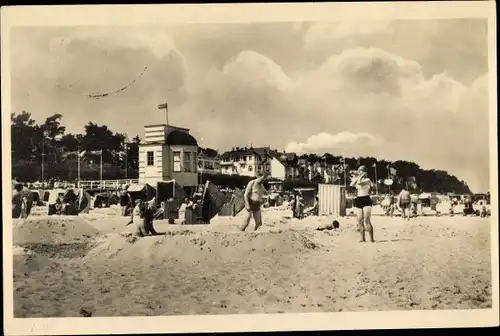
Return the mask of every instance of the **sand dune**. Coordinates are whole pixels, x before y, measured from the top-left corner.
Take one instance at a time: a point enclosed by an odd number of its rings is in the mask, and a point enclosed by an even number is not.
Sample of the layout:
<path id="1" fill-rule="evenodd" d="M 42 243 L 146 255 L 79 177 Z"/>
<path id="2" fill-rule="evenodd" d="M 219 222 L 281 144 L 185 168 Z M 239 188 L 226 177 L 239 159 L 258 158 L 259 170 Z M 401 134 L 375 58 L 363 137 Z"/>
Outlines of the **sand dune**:
<path id="1" fill-rule="evenodd" d="M 165 235 L 135 239 L 128 237 L 127 218 L 112 216 L 105 218 L 86 215 L 79 219 L 52 218 L 49 226 L 46 219 L 15 224 L 14 243 L 19 246 L 14 262 L 14 309 L 16 317 L 79 316 L 81 307 L 92 312 L 92 316 L 128 316 L 149 315 L 356 311 L 399 309 L 451 309 L 491 307 L 490 220 L 474 217 L 421 217 L 405 223 L 401 218 L 374 217 L 377 243 L 359 244 L 354 218 L 341 219 L 341 230 L 321 231 L 314 230 L 321 224 L 331 221 L 332 217 L 311 217 L 300 221 L 292 218 L 288 211 L 269 210 L 264 213 L 265 225 L 257 232 L 239 232 L 236 227 L 242 217 L 216 217 L 210 225 L 170 225 L 163 221 L 156 222 L 157 230 Z M 59 243 L 61 252 L 40 248 L 45 238 L 35 240 L 24 227 L 29 224 L 35 227 L 46 225 L 55 238 L 36 230 L 38 237 L 47 237 L 49 244 Z M 77 253 L 68 247 L 83 242 Z M 35 262 L 27 263 L 28 253 Z M 30 252 L 23 250 L 29 244 Z"/>

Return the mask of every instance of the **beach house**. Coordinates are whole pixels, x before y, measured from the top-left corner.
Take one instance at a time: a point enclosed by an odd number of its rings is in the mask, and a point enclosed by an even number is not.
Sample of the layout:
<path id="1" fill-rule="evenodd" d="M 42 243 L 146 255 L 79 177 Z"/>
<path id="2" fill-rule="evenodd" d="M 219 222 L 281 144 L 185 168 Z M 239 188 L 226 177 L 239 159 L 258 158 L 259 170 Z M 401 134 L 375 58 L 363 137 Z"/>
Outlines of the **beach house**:
<path id="1" fill-rule="evenodd" d="M 220 161 L 220 157 L 217 151 L 213 149 L 209 148 L 203 148 L 199 147 L 197 160 L 198 164 L 198 172 L 203 175 L 205 174 L 210 175 L 215 175 L 221 173 Z"/>
<path id="2" fill-rule="evenodd" d="M 198 182 L 197 164 L 198 146 L 197 140 L 193 136 L 189 134 L 189 129 L 162 124 L 157 125 L 146 125 L 144 137 L 143 141 L 139 147 L 139 183 L 146 183 L 155 186 L 157 182 L 175 179 L 177 183 L 183 186 L 195 186 Z"/>
<path id="3" fill-rule="evenodd" d="M 282 180 L 287 179 L 293 179 L 299 177 L 298 159 L 296 153 L 288 153 L 284 152 L 278 153 L 279 152 L 274 152 L 270 160 L 270 168 L 271 176 L 278 179 Z"/>
<path id="4" fill-rule="evenodd" d="M 221 156 L 221 173 L 225 175 L 235 175 L 255 177 L 260 173 L 266 171 L 271 171 L 271 160 L 275 151 L 272 150 L 268 147 L 260 147 L 256 148 L 250 147 L 233 147 L 231 151 L 224 152 Z"/>

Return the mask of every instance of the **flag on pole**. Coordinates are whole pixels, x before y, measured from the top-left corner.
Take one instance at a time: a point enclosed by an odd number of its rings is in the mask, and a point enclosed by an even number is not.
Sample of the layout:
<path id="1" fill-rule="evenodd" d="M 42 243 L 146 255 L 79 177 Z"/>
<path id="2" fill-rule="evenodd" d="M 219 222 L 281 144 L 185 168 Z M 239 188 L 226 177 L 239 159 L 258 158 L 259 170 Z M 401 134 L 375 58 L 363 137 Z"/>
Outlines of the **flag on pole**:
<path id="1" fill-rule="evenodd" d="M 340 158 L 339 162 L 341 163 L 345 163 L 345 158 Z"/>
<path id="2" fill-rule="evenodd" d="M 86 152 L 86 150 L 83 151 L 78 154 L 80 156 L 78 157 L 83 157 Z"/>
<path id="3" fill-rule="evenodd" d="M 376 163 L 375 163 L 371 166 L 374 168 L 376 168 Z"/>
<path id="4" fill-rule="evenodd" d="M 390 173 L 393 177 L 394 176 L 397 174 L 397 170 L 391 167 L 390 167 L 389 171 L 390 169 Z"/>
<path id="5" fill-rule="evenodd" d="M 90 152 L 91 154 L 98 155 L 102 155 L 102 148 L 101 150 L 91 151 Z"/>

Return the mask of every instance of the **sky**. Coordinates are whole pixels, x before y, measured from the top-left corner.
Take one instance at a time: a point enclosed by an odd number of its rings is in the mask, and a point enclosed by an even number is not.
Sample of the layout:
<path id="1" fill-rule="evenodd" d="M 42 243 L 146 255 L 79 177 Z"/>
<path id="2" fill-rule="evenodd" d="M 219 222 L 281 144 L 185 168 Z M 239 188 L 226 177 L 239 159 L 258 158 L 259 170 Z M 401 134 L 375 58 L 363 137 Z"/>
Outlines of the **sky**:
<path id="1" fill-rule="evenodd" d="M 425 169 L 443 169 L 464 180 L 474 192 L 489 191 L 487 20 L 478 19 L 448 19 L 440 20 L 361 21 L 217 24 L 190 24 L 170 26 L 56 27 L 16 27 L 11 32 L 11 72 L 12 112 L 27 110 L 40 124 L 48 116 L 60 112 L 68 132 L 80 133 L 89 121 L 107 125 L 114 131 L 143 136 L 145 124 L 165 123 L 165 112 L 157 109 L 159 103 L 169 103 L 169 124 L 189 128 L 201 146 L 225 151 L 234 146 L 268 146 L 289 152 L 326 153 L 351 157 L 372 156 L 382 159 L 414 161 Z M 99 99 L 88 98 L 88 94 L 112 92 L 126 86 L 124 91 Z"/>

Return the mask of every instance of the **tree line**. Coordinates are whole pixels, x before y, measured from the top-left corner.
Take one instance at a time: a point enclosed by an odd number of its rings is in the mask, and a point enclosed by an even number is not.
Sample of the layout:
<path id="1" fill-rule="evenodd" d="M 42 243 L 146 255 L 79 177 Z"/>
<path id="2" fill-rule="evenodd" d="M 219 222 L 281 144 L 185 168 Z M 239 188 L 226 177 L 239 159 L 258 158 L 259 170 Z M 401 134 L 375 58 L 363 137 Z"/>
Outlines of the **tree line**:
<path id="1" fill-rule="evenodd" d="M 38 125 L 29 112 L 23 111 L 19 114 L 11 113 L 12 177 L 21 181 L 38 181 L 52 179 L 75 181 L 78 177 L 78 156 L 80 156 L 80 179 L 96 180 L 100 178 L 100 151 L 102 150 L 103 179 L 111 179 L 138 178 L 140 136 L 136 136 L 132 139 L 128 139 L 126 134 L 114 132 L 106 126 L 90 122 L 84 126 L 84 132 L 80 134 L 66 133 L 66 127 L 62 125 L 63 115 L 55 114 L 45 119 L 43 124 Z M 341 184 L 350 183 L 348 171 L 362 165 L 366 167 L 369 175 L 373 181 L 382 182 L 377 184 L 379 192 L 396 191 L 404 187 L 417 191 L 446 193 L 450 192 L 461 193 L 471 193 L 466 182 L 442 170 L 427 170 L 420 168 L 415 162 L 378 160 L 372 157 L 361 157 L 357 158 L 336 156 L 326 152 L 323 156 L 314 154 L 306 154 L 299 157 L 308 163 L 346 168 L 346 172 L 341 169 L 339 179 L 332 183 Z M 312 183 L 321 183 L 324 177 L 316 175 L 309 181 L 308 171 L 300 168 L 298 180 L 292 182 L 288 181 L 286 185 L 308 186 Z M 225 187 L 238 187 L 245 184 L 247 177 L 227 177 L 219 176 L 210 178 L 220 180 Z M 382 181 L 389 177 L 395 182 L 389 188 Z"/>
<path id="2" fill-rule="evenodd" d="M 63 116 L 59 114 L 55 114 L 47 118 L 43 124 L 38 125 L 31 117 L 29 112 L 23 111 L 19 114 L 11 113 L 12 177 L 21 181 L 37 181 L 53 179 L 72 181 L 78 179 L 78 161 L 80 161 L 80 179 L 100 179 L 100 163 L 102 150 L 103 179 L 113 179 L 134 178 L 138 178 L 138 155 L 141 138 L 137 136 L 130 140 L 124 134 L 111 131 L 106 125 L 101 125 L 91 122 L 84 126 L 84 134 L 78 134 L 66 133 L 66 127 L 61 124 Z"/>

